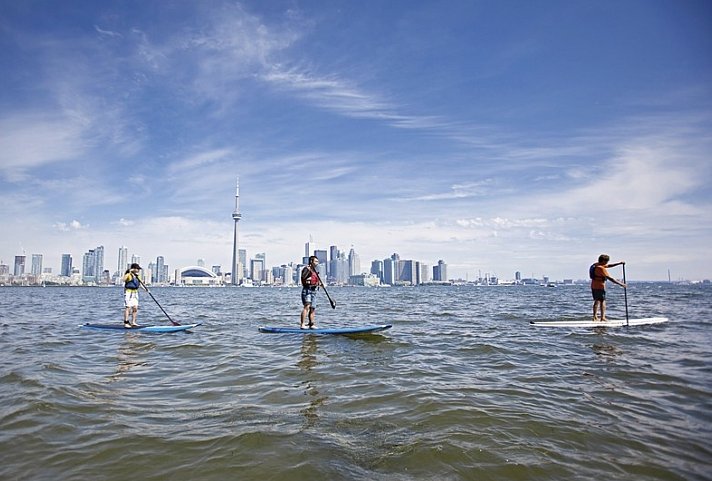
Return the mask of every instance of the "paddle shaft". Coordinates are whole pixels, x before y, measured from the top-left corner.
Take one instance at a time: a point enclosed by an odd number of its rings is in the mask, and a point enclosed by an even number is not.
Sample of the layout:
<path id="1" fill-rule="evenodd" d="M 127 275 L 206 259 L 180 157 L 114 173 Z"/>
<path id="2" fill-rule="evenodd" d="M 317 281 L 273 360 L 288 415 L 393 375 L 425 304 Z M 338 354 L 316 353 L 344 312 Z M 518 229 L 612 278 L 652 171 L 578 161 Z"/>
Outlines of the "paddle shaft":
<path id="1" fill-rule="evenodd" d="M 336 304 L 330 296 L 328 292 L 317 271 L 316 270 L 314 271 L 320 284 L 324 290 L 325 293 L 331 305 L 332 309 L 336 309 Z"/>
<path id="2" fill-rule="evenodd" d="M 179 326 L 180 324 L 172 319 L 148 289 L 142 280 L 139 277 L 139 282 L 149 295 L 162 311 L 166 316 L 171 323 L 175 326 Z"/>
<path id="3" fill-rule="evenodd" d="M 626 324 L 628 327 L 629 323 L 628 301 L 627 299 L 627 284 L 626 277 L 625 264 L 623 264 L 622 268 L 623 272 L 623 276 L 624 290 L 625 310 L 626 318 Z"/>

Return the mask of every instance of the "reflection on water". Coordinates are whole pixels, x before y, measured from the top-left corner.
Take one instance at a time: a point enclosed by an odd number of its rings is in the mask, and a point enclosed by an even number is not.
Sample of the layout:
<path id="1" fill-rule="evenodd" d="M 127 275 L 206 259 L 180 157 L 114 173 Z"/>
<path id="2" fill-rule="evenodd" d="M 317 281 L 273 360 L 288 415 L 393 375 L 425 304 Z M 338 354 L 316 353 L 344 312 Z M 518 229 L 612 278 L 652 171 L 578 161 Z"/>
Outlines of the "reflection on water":
<path id="1" fill-rule="evenodd" d="M 613 345 L 601 344 L 594 344 L 592 347 L 593 352 L 599 356 L 606 357 L 613 357 L 622 355 L 623 351 L 619 348 Z"/>
<path id="2" fill-rule="evenodd" d="M 138 332 L 125 332 L 123 341 L 119 344 L 116 355 L 117 365 L 115 372 L 109 376 L 109 382 L 117 382 L 126 373 L 131 369 L 135 367 L 145 365 L 147 362 L 145 358 L 146 354 L 156 347 L 155 342 L 146 342 L 146 336 Z"/>
<path id="3" fill-rule="evenodd" d="M 299 412 L 305 417 L 304 430 L 312 427 L 318 422 L 318 410 L 326 401 L 328 397 L 320 394 L 317 381 L 318 373 L 313 371 L 318 364 L 317 360 L 318 336 L 314 335 L 304 335 L 300 351 L 300 356 L 297 364 L 304 377 L 301 383 L 304 389 L 304 393 L 309 397 L 309 405 Z"/>

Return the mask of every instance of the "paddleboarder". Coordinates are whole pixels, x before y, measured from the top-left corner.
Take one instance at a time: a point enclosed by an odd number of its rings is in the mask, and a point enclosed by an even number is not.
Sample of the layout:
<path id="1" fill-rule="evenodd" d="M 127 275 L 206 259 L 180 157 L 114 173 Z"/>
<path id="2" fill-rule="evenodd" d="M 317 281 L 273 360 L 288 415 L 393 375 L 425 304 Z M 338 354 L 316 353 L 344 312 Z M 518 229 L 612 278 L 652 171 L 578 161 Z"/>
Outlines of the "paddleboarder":
<path id="1" fill-rule="evenodd" d="M 627 286 L 609 275 L 607 268 L 624 265 L 625 261 L 621 261 L 614 263 L 609 263 L 610 257 L 605 254 L 601 254 L 598 259 L 598 262 L 590 266 L 589 273 L 591 280 L 591 288 L 593 300 L 593 321 L 606 321 L 606 302 L 605 282 L 610 281 L 624 288 Z M 598 313 L 600 307 L 600 319 L 598 319 Z"/>
<path id="2" fill-rule="evenodd" d="M 318 288 L 320 283 L 320 279 L 317 272 L 319 261 L 316 256 L 309 256 L 308 265 L 303 268 L 301 272 L 301 279 L 302 287 L 301 296 L 303 307 L 300 317 L 300 329 L 312 329 L 316 328 L 315 319 L 316 297 Z"/>
<path id="3" fill-rule="evenodd" d="M 137 320 L 137 314 L 139 302 L 138 291 L 142 284 L 139 276 L 142 269 L 138 263 L 132 263 L 123 276 L 124 288 L 124 301 L 125 305 L 124 314 L 124 327 L 127 328 L 138 327 Z M 129 314 L 131 311 L 131 321 L 129 321 Z"/>

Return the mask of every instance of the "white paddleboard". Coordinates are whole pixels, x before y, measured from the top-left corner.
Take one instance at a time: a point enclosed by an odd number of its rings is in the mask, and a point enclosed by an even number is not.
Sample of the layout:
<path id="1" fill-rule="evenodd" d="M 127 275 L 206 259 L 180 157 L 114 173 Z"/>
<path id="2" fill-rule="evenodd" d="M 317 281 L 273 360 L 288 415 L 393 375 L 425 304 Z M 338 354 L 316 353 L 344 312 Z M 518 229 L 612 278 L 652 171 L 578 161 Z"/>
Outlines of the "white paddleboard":
<path id="1" fill-rule="evenodd" d="M 627 321 L 624 319 L 609 319 L 605 321 L 594 321 L 590 320 L 584 321 L 530 321 L 531 325 L 539 327 L 554 327 L 577 328 L 615 327 L 637 326 L 663 323 L 668 321 L 668 319 L 664 317 L 653 317 L 651 318 L 646 318 L 630 319 Z"/>

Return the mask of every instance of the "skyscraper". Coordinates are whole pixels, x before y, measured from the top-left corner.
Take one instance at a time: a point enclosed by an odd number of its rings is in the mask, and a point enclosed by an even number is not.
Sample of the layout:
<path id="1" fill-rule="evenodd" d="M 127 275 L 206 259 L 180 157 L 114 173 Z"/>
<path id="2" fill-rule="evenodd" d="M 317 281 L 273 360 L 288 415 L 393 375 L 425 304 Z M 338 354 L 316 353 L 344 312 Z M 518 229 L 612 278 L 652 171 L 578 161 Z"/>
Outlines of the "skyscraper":
<path id="1" fill-rule="evenodd" d="M 239 285 L 240 275 L 242 269 L 240 265 L 240 259 L 238 251 L 238 223 L 241 218 L 241 214 L 239 210 L 239 176 L 236 185 L 235 204 L 235 208 L 232 215 L 234 222 L 234 233 L 233 252 L 231 268 L 231 281 L 232 285 Z"/>
<path id="2" fill-rule="evenodd" d="M 86 252 L 83 257 L 82 270 L 82 278 L 83 282 L 93 282 L 96 280 L 95 275 L 96 270 L 95 269 L 96 257 L 94 248 Z"/>
<path id="3" fill-rule="evenodd" d="M 98 246 L 95 250 L 95 266 L 94 275 L 97 282 L 102 283 L 106 280 L 103 278 L 104 264 L 104 246 Z"/>
<path id="4" fill-rule="evenodd" d="M 352 247 L 349 252 L 348 256 L 349 270 L 349 276 L 358 275 L 361 273 L 360 261 L 360 257 L 358 255 Z"/>
<path id="5" fill-rule="evenodd" d="M 24 275 L 25 271 L 26 256 L 24 255 L 20 255 L 22 256 L 15 256 L 15 259 L 13 275 L 16 276 L 20 276 Z"/>
<path id="6" fill-rule="evenodd" d="M 433 266 L 433 281 L 447 281 L 447 264 L 442 260 L 438 260 L 438 264 L 435 266 Z"/>
<path id="7" fill-rule="evenodd" d="M 62 257 L 60 275 L 66 277 L 70 277 L 72 274 L 72 258 L 70 254 L 63 254 Z"/>
<path id="8" fill-rule="evenodd" d="M 163 256 L 158 256 L 156 261 L 155 274 L 154 272 L 155 282 L 160 283 L 166 282 L 165 273 L 164 274 L 165 266 L 165 260 Z"/>
<path id="9" fill-rule="evenodd" d="M 128 268 L 129 264 L 128 263 L 128 248 L 124 246 L 120 246 L 118 253 L 118 258 L 117 271 L 119 275 L 123 275 Z"/>
<path id="10" fill-rule="evenodd" d="M 313 255 L 315 255 L 319 261 L 319 264 L 317 268 L 317 271 L 322 279 L 328 279 L 328 272 L 327 251 L 325 250 L 315 249 Z"/>
<path id="11" fill-rule="evenodd" d="M 32 254 L 31 274 L 34 276 L 39 276 L 42 274 L 43 254 Z"/>

